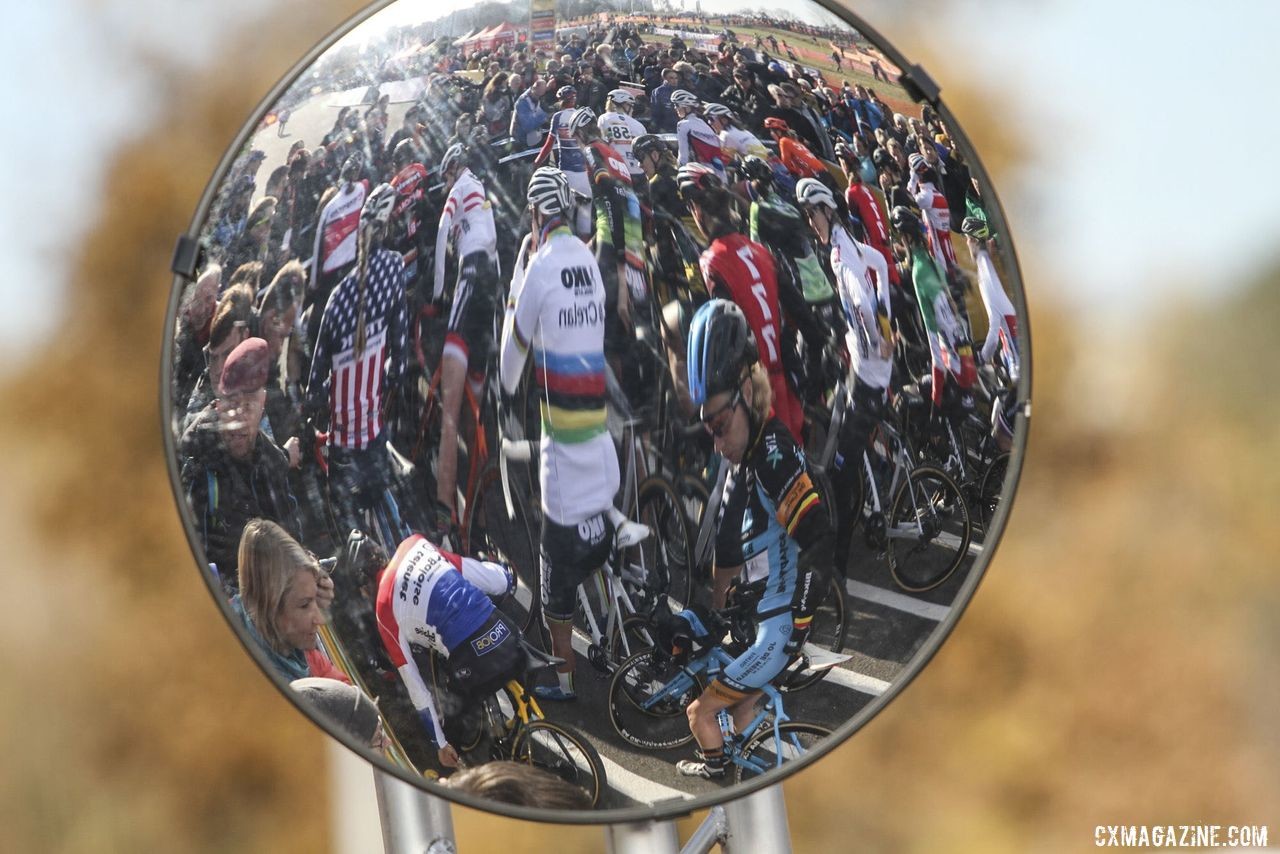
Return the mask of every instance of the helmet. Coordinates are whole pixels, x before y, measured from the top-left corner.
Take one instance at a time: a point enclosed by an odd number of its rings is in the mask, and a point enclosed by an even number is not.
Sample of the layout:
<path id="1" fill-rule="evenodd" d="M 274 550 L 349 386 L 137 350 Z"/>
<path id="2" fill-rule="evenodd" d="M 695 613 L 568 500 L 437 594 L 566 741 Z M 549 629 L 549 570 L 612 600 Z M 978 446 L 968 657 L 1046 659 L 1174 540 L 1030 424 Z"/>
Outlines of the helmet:
<path id="1" fill-rule="evenodd" d="M 361 230 L 372 228 L 382 228 L 389 222 L 398 197 L 394 188 L 390 184 L 384 183 L 374 188 L 367 197 L 360 213 L 359 222 Z"/>
<path id="2" fill-rule="evenodd" d="M 969 216 L 964 218 L 961 225 L 961 232 L 967 236 L 978 239 L 985 240 L 990 237 L 990 231 L 987 221 L 977 217 Z"/>
<path id="3" fill-rule="evenodd" d="M 853 149 L 845 142 L 837 142 L 834 148 L 834 153 L 837 160 L 846 159 L 857 159 L 857 156 Z"/>
<path id="4" fill-rule="evenodd" d="M 560 169 L 548 166 L 537 168 L 533 174 L 527 189 L 527 197 L 530 206 L 545 215 L 557 215 L 566 213 L 571 210 L 574 202 L 574 195 L 566 176 Z"/>
<path id="5" fill-rule="evenodd" d="M 589 107 L 581 107 L 574 111 L 570 116 L 567 127 L 570 134 L 575 136 L 585 128 L 593 127 L 596 125 L 597 117 L 594 111 Z"/>
<path id="6" fill-rule="evenodd" d="M 623 89 L 614 89 L 608 93 L 608 99 L 618 105 L 633 105 L 635 102 L 635 97 L 629 90 Z"/>
<path id="7" fill-rule="evenodd" d="M 766 117 L 763 122 L 764 126 L 767 130 L 771 130 L 790 131 L 788 123 L 784 120 L 776 117 Z"/>
<path id="8" fill-rule="evenodd" d="M 349 180 L 353 181 L 359 178 L 364 168 L 364 160 L 361 152 L 357 151 L 349 155 L 343 163 L 340 172 L 340 176 L 345 180 Z"/>
<path id="9" fill-rule="evenodd" d="M 749 155 L 742 159 L 741 171 L 750 181 L 758 181 L 766 184 L 772 181 L 774 176 L 773 169 L 767 161 L 757 155 Z"/>
<path id="10" fill-rule="evenodd" d="M 877 147 L 872 154 L 872 160 L 877 169 L 883 169 L 895 165 L 892 155 L 884 147 Z"/>
<path id="11" fill-rule="evenodd" d="M 576 98 L 577 92 L 575 88 L 570 85 L 566 85 L 559 88 L 556 92 L 556 96 L 557 100 L 564 100 L 571 97 Z"/>
<path id="12" fill-rule="evenodd" d="M 904 234 L 919 236 L 923 233 L 923 226 L 919 218 L 905 206 L 895 206 L 890 214 L 890 220 L 894 229 Z"/>
<path id="13" fill-rule="evenodd" d="M 705 104 L 704 111 L 704 116 L 709 117 L 714 117 L 725 118 L 732 115 L 732 110 L 728 107 L 722 104 L 714 103 Z"/>
<path id="14" fill-rule="evenodd" d="M 796 200 L 802 206 L 823 205 L 833 210 L 837 207 L 836 201 L 830 189 L 825 185 L 816 179 L 810 178 L 803 178 L 796 184 Z"/>
<path id="15" fill-rule="evenodd" d="M 375 580 L 389 562 L 389 555 L 382 546 L 359 530 L 353 528 L 347 539 L 346 546 L 334 572 L 356 580 L 357 584 Z"/>
<path id="16" fill-rule="evenodd" d="M 693 404 L 700 406 L 717 394 L 733 389 L 741 381 L 744 371 L 757 360 L 757 352 L 755 338 L 741 309 L 729 300 L 712 299 L 699 308 L 692 322 L 688 341 L 687 360 L 689 390 Z"/>
<path id="17" fill-rule="evenodd" d="M 908 165 L 911 171 L 916 172 L 921 172 L 928 168 L 928 164 L 923 155 L 917 153 L 913 153 L 908 156 Z"/>
<path id="18" fill-rule="evenodd" d="M 668 151 L 666 143 L 657 135 L 653 134 L 644 134 L 637 137 L 633 140 L 631 150 L 634 157 L 639 160 L 652 152 L 665 153 Z"/>
<path id="19" fill-rule="evenodd" d="M 403 168 L 417 158 L 417 149 L 416 145 L 412 139 L 406 138 L 397 143 L 393 151 L 393 162 L 398 169 Z"/>
<path id="20" fill-rule="evenodd" d="M 698 98 L 692 93 L 683 89 L 677 89 L 672 92 L 670 96 L 670 102 L 673 107 L 684 107 L 693 108 L 698 106 L 699 102 Z"/>
<path id="21" fill-rule="evenodd" d="M 456 143 L 447 149 L 440 163 L 439 172 L 443 174 L 456 165 L 460 165 L 464 166 L 469 165 L 469 150 L 461 143 Z"/>
<path id="22" fill-rule="evenodd" d="M 705 164 L 697 163 L 689 163 L 680 167 L 678 174 L 678 182 L 681 193 L 687 199 L 696 199 L 708 190 L 721 185 L 721 181 L 717 173 Z"/>

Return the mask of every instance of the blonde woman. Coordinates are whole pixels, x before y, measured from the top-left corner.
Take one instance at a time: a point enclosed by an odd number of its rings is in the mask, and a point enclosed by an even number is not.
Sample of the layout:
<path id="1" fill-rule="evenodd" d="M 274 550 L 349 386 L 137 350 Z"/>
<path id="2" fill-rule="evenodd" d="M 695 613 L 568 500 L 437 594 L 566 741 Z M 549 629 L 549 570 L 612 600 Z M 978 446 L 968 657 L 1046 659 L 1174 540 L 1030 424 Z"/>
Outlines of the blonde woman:
<path id="1" fill-rule="evenodd" d="M 232 599 L 231 606 L 251 636 L 263 651 L 277 673 L 288 681 L 315 676 L 350 681 L 320 650 L 317 632 L 328 620 L 328 611 L 334 599 L 334 584 L 314 557 L 277 524 L 265 519 L 252 519 L 246 525 L 241 536 L 238 558 L 239 594 Z"/>

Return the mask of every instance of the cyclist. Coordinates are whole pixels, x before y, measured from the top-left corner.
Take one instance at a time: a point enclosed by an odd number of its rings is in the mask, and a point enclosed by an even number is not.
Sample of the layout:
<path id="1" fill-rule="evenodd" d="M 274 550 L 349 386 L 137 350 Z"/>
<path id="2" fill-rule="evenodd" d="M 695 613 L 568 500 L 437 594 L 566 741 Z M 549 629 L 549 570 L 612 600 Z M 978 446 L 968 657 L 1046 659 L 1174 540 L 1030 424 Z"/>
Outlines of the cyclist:
<path id="1" fill-rule="evenodd" d="M 861 222 L 865 233 L 866 242 L 883 256 L 888 267 L 890 283 L 899 287 L 900 281 L 893 258 L 885 215 L 878 197 L 863 181 L 861 160 L 855 150 L 844 143 L 838 143 L 835 150 L 837 159 L 841 165 L 848 182 L 845 192 L 845 200 L 849 210 L 854 213 Z"/>
<path id="2" fill-rule="evenodd" d="M 385 551 L 356 529 L 348 539 L 344 558 L 356 577 L 365 580 L 364 594 L 372 595 L 379 637 L 386 652 L 408 690 L 410 701 L 437 748 L 437 760 L 445 767 L 458 766 L 457 742 L 467 713 L 510 680 L 522 678 L 525 660 L 520 632 L 493 603 L 515 590 L 515 576 L 508 566 L 443 550 L 421 535 L 414 534 L 402 542 L 388 562 Z M 416 650 L 437 654 L 444 662 L 433 679 L 432 669 L 420 666 Z"/>
<path id="3" fill-rule="evenodd" d="M 446 251 L 452 245 L 458 270 L 441 358 L 442 421 L 437 470 L 436 533 L 442 536 L 456 532 L 456 481 L 458 420 L 462 402 L 464 380 L 469 380 L 473 393 L 479 396 L 486 377 L 496 306 L 498 283 L 497 235 L 492 204 L 484 186 L 470 169 L 469 149 L 457 144 L 447 150 L 439 169 L 448 194 L 439 222 L 436 241 L 433 302 L 439 304 L 443 298 Z"/>
<path id="4" fill-rule="evenodd" d="M 976 369 L 967 332 L 957 313 L 945 280 L 945 273 L 926 246 L 924 226 L 916 215 L 904 207 L 895 207 L 890 214 L 890 222 L 905 244 L 909 269 L 931 353 L 930 397 L 935 410 L 942 406 L 948 376 L 962 393 L 960 401 L 965 406 L 972 405 L 972 394 L 962 394 L 970 389 L 976 378 Z"/>
<path id="5" fill-rule="evenodd" d="M 840 350 L 836 335 L 844 328 L 836 295 L 813 248 L 809 232 L 799 210 L 774 190 L 775 173 L 766 161 L 751 155 L 744 160 L 740 170 L 747 179 L 745 186 L 751 202 L 749 216 L 751 240 L 771 249 L 777 265 L 779 296 L 788 323 L 784 328 L 784 357 L 788 358 L 798 350 L 797 331 L 803 338 L 807 358 L 803 366 L 797 357 L 790 365 L 794 388 L 803 390 L 812 402 L 816 402 L 836 379 L 833 375 L 827 383 L 827 374 L 835 374 L 824 365 L 824 352 Z"/>
<path id="6" fill-rule="evenodd" d="M 936 170 L 929 166 L 925 157 L 920 154 L 913 153 L 908 158 L 913 180 L 916 184 L 914 199 L 923 216 L 929 247 L 940 268 L 949 275 L 958 265 L 951 239 L 951 213 L 946 197 L 938 188 L 939 183 Z"/>
<path id="7" fill-rule="evenodd" d="M 1017 321 L 1014 307 L 1004 291 L 989 252 L 990 233 L 986 221 L 975 217 L 967 217 L 962 221 L 961 229 L 976 266 L 979 290 L 988 318 L 988 332 L 980 353 L 982 363 L 990 363 L 997 346 L 1001 347 L 1003 361 L 1011 383 L 1016 385 L 1021 371 L 1017 343 Z"/>
<path id="8" fill-rule="evenodd" d="M 370 193 L 360 213 L 356 267 L 338 284 L 325 307 L 314 348 L 307 387 L 307 405 L 313 414 L 328 413 L 329 493 L 341 531 L 355 527 L 357 507 L 374 501 L 387 486 L 387 438 L 382 419 L 384 394 L 397 383 L 405 370 L 407 317 L 403 256 L 382 245 L 398 194 L 389 184 L 381 184 Z"/>
<path id="9" fill-rule="evenodd" d="M 634 140 L 647 133 L 646 127 L 633 117 L 635 97 L 631 92 L 625 89 L 614 89 L 608 93 L 605 112 L 598 117 L 598 126 L 601 134 L 609 145 L 625 158 L 633 185 L 642 183 L 644 173 L 632 150 Z"/>
<path id="10" fill-rule="evenodd" d="M 740 730 L 751 720 L 760 688 L 781 673 L 805 642 L 814 613 L 830 583 L 831 535 L 823 499 L 812 482 L 803 453 L 783 424 L 770 414 L 771 385 L 757 357 L 756 340 L 741 309 L 726 300 L 712 300 L 699 309 L 692 323 L 687 353 L 689 389 L 716 450 L 733 466 L 725 486 L 723 507 L 716 531 L 713 606 L 722 608 L 729 581 L 741 572 L 748 582 L 763 578 L 763 592 L 756 607 L 757 633 L 753 644 L 724 669 L 687 710 L 690 728 L 698 744 L 698 759 L 676 763 L 681 774 L 722 780 L 728 768 L 717 713 L 727 708 Z"/>
<path id="11" fill-rule="evenodd" d="M 764 126 L 770 133 L 777 144 L 779 159 L 789 172 L 798 179 L 808 177 L 830 181 L 831 179 L 824 165 L 796 135 L 785 120 L 777 117 L 769 117 L 764 120 Z"/>
<path id="12" fill-rule="evenodd" d="M 676 133 L 679 150 L 678 159 L 679 164 L 700 163 L 710 167 L 723 182 L 726 178 L 724 159 L 720 138 L 697 112 L 699 101 L 695 95 L 685 89 L 677 89 L 671 95 L 671 104 L 678 118 Z"/>
<path id="13" fill-rule="evenodd" d="M 392 159 L 396 173 L 390 182 L 398 197 L 394 210 L 389 235 L 389 246 L 402 254 L 406 269 L 406 287 L 411 290 L 416 288 L 419 281 L 423 231 L 422 225 L 426 215 L 428 180 L 428 172 L 419 160 L 419 149 L 417 143 L 411 138 L 403 138 L 392 151 Z"/>
<path id="14" fill-rule="evenodd" d="M 797 442 L 803 432 L 803 414 L 800 402 L 788 383 L 782 360 L 780 311 L 774 259 L 766 248 L 752 241 L 739 231 L 731 211 L 730 194 L 714 171 L 701 164 L 689 164 L 680 168 L 679 179 L 681 191 L 699 228 L 711 243 L 699 260 L 709 295 L 729 298 L 743 310 L 754 333 L 763 366 L 773 390 L 773 404 L 779 418 Z"/>
<path id="15" fill-rule="evenodd" d="M 716 103 L 709 103 L 704 106 L 704 117 L 711 129 L 719 135 L 722 150 L 726 158 L 754 156 L 767 159 L 769 153 L 766 147 L 742 122 L 728 106 Z"/>
<path id="16" fill-rule="evenodd" d="M 615 360 L 614 373 L 621 377 L 619 359 L 630 350 L 627 345 L 638 319 L 633 311 L 646 304 L 648 296 L 640 204 L 632 188 L 629 170 L 621 154 L 600 137 L 595 113 L 587 106 L 574 112 L 569 121 L 569 130 L 582 147 L 592 187 L 592 202 L 595 213 L 594 237 L 597 262 L 605 285 L 606 299 L 605 353 Z"/>
<path id="17" fill-rule="evenodd" d="M 356 261 L 357 251 L 357 234 L 361 211 L 370 185 L 362 177 L 364 170 L 363 157 L 353 153 L 343 163 L 337 190 L 321 208 L 311 257 L 307 264 L 309 268 L 309 304 L 311 313 L 307 329 L 307 341 L 314 341 L 319 328 L 319 320 L 332 291 L 349 272 Z"/>
<path id="18" fill-rule="evenodd" d="M 839 452 L 831 473 L 838 524 L 835 550 L 835 566 L 844 572 L 856 509 L 848 505 L 861 471 L 862 454 L 879 417 L 883 414 L 892 377 L 893 357 L 892 315 L 887 263 L 875 249 L 854 239 L 849 222 L 842 220 L 835 197 L 826 186 L 812 179 L 804 179 L 797 185 L 797 199 L 820 243 L 830 248 L 830 262 L 837 281 L 841 301 L 847 321 L 846 344 L 850 355 L 852 380 L 848 396 L 849 416 L 844 422 L 839 441 Z"/>
<path id="19" fill-rule="evenodd" d="M 605 425 L 605 288 L 594 256 L 567 226 L 577 200 L 562 170 L 544 166 L 533 173 L 527 194 L 531 215 L 531 255 L 524 270 L 516 269 L 502 335 L 500 374 L 503 391 L 508 396 L 516 392 L 531 348 L 535 359 L 534 377 L 540 388 L 542 430 L 539 479 L 543 516 L 541 543 L 541 585 L 543 617 L 551 638 L 553 654 L 565 660 L 555 686 L 536 686 L 538 697 L 554 700 L 574 700 L 573 676 L 576 659 L 571 643 L 576 587 L 608 559 L 613 529 L 608 513 L 620 482 L 617 452 Z M 510 406 L 503 427 L 509 431 Z"/>
<path id="20" fill-rule="evenodd" d="M 563 172 L 571 187 L 580 198 L 572 223 L 577 235 L 584 240 L 589 239 L 592 233 L 591 209 L 588 204 L 592 196 L 591 185 L 584 156 L 578 141 L 569 131 L 569 122 L 577 107 L 577 90 L 572 86 L 563 86 L 555 92 L 561 108 L 552 115 L 549 132 L 538 155 L 534 159 L 534 167 L 541 167 L 554 152 L 555 166 Z"/>

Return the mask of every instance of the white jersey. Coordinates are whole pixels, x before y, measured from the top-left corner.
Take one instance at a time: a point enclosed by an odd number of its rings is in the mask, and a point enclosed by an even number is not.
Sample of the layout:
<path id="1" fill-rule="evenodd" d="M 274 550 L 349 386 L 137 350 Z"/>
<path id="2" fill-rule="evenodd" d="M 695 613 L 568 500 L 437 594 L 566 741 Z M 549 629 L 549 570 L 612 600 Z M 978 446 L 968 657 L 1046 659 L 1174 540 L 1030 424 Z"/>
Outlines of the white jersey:
<path id="1" fill-rule="evenodd" d="M 744 158 L 748 156 L 755 156 L 767 160 L 770 156 L 767 147 L 753 134 L 749 130 L 731 127 L 727 127 L 720 134 L 721 146 L 726 156 Z"/>
<path id="2" fill-rule="evenodd" d="M 444 277 L 447 246 L 452 242 L 458 261 L 475 252 L 485 252 L 496 262 L 496 229 L 491 202 L 487 197 L 484 186 L 468 168 L 463 168 L 448 196 L 441 214 L 436 243 L 433 297 L 438 300 L 444 291 Z"/>
<path id="3" fill-rule="evenodd" d="M 313 289 L 318 282 L 320 273 L 330 273 L 356 260 L 359 216 L 364 203 L 367 189 L 364 181 L 356 181 L 341 187 L 320 213 L 313 249 L 311 276 L 310 281 Z"/>
<path id="4" fill-rule="evenodd" d="M 500 364 L 501 384 L 509 394 L 516 390 L 530 349 L 535 359 L 534 379 L 541 402 L 540 486 L 544 514 L 558 525 L 574 525 L 611 507 L 620 481 L 616 449 L 606 427 L 605 357 L 603 351 L 605 316 L 605 291 L 599 268 L 589 248 L 562 225 L 549 232 L 523 271 L 516 270 L 503 331 Z"/>
<path id="5" fill-rule="evenodd" d="M 677 126 L 677 138 L 679 149 L 678 161 L 681 166 L 691 162 L 701 163 L 713 168 L 722 181 L 727 178 L 724 163 L 724 158 L 720 138 L 701 117 L 691 114 L 680 120 Z"/>
<path id="6" fill-rule="evenodd" d="M 648 132 L 639 121 L 627 114 L 610 111 L 599 116 L 597 123 L 602 136 L 606 142 L 625 158 L 629 171 L 633 177 L 643 174 L 643 170 L 631 151 L 634 139 Z"/>
<path id="7" fill-rule="evenodd" d="M 854 240 L 842 226 L 833 225 L 830 260 L 836 275 L 840 299 L 847 321 L 846 343 L 850 353 L 854 375 L 865 384 L 879 388 L 888 388 L 892 372 L 892 354 L 888 359 L 880 356 L 880 346 L 885 337 L 879 325 L 879 313 L 891 318 L 888 266 L 882 254 L 872 247 Z"/>
<path id="8" fill-rule="evenodd" d="M 981 351 L 982 360 L 988 363 L 1003 338 L 1010 376 L 1016 382 L 1019 374 L 1016 344 L 1016 313 L 1013 305 L 1005 293 L 989 253 L 983 249 L 976 253 L 976 262 L 979 291 L 988 317 L 988 332 Z"/>

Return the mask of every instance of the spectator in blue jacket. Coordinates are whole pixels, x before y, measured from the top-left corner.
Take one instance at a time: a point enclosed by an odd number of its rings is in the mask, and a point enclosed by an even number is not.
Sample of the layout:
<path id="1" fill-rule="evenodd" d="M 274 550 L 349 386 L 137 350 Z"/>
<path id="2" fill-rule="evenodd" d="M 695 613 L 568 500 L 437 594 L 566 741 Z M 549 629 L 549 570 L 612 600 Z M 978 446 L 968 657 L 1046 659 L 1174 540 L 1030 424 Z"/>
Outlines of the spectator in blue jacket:
<path id="1" fill-rule="evenodd" d="M 679 88 L 679 73 L 673 68 L 665 68 L 662 75 L 663 83 L 654 89 L 651 96 L 653 122 L 651 128 L 655 133 L 675 133 L 677 117 L 670 102 L 671 93 Z"/>
<path id="2" fill-rule="evenodd" d="M 537 77 L 530 87 L 521 94 L 517 100 L 512 117 L 510 133 L 517 145 L 536 146 L 541 142 L 542 130 L 549 118 L 548 113 L 541 108 L 540 102 L 546 91 L 546 80 Z"/>

